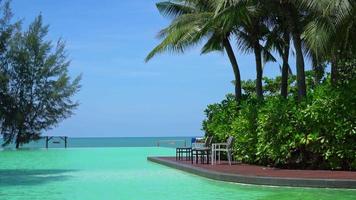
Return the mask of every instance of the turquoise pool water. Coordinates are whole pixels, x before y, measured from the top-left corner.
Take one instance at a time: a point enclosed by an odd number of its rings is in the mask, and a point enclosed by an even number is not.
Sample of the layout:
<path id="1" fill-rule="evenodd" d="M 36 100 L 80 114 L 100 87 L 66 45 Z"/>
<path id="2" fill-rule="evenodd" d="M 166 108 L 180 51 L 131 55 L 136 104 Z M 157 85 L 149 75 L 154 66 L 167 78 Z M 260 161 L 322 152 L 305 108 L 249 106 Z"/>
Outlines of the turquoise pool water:
<path id="1" fill-rule="evenodd" d="M 146 161 L 146 156 L 169 155 L 174 155 L 174 149 L 151 147 L 125 147 L 123 148 L 85 148 L 22 150 L 18 151 L 10 150 L 0 151 L 0 200 L 26 199 L 33 200 L 39 199 L 54 200 L 161 200 L 217 200 L 221 199 L 238 200 L 277 200 L 281 199 L 296 200 L 334 200 L 338 199 L 347 200 L 356 198 L 356 190 L 314 189 L 301 188 L 269 187 L 237 184 L 213 181 Z"/>

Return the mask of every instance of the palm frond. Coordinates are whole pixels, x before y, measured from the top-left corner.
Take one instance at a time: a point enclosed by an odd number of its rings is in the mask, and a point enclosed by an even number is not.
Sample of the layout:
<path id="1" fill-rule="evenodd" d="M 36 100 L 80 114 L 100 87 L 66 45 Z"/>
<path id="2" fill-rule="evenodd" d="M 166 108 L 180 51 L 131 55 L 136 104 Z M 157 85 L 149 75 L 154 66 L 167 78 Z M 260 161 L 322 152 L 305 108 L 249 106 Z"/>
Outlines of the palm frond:
<path id="1" fill-rule="evenodd" d="M 203 27 L 206 23 L 209 16 L 207 13 L 194 13 L 190 14 L 186 14 L 181 16 L 173 21 L 170 26 L 164 29 L 160 32 L 160 36 L 164 37 L 163 41 L 150 52 L 145 59 L 146 63 L 156 55 L 167 51 L 179 53 L 183 53 L 187 48 L 194 46 L 204 37 L 204 33 L 202 33 Z"/>
<path id="2" fill-rule="evenodd" d="M 203 47 L 201 51 L 202 54 L 205 54 L 214 51 L 223 51 L 224 49 L 222 42 L 222 40 L 221 36 L 214 34 L 212 34 L 206 43 Z"/>
<path id="3" fill-rule="evenodd" d="M 156 4 L 156 6 L 159 11 L 163 16 L 175 18 L 184 14 L 186 14 L 191 13 L 195 11 L 195 9 L 186 4 L 179 2 L 175 2 L 167 1 L 165 2 L 160 2 Z"/>

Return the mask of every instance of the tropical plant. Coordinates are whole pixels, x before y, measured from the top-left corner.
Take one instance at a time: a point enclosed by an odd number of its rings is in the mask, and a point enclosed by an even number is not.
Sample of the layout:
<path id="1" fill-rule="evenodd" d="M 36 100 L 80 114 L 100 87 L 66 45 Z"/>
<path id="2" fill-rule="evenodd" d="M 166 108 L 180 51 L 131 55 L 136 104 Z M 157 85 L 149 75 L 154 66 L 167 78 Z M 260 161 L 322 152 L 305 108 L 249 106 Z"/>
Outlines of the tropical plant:
<path id="1" fill-rule="evenodd" d="M 203 129 L 210 135 L 221 141 L 228 136 L 232 135 L 237 138 L 234 148 L 234 154 L 236 159 L 249 163 L 273 166 L 284 168 L 315 169 L 331 169 L 356 170 L 356 156 L 354 146 L 356 139 L 356 98 L 356 77 L 346 76 L 343 83 L 336 89 L 332 87 L 329 80 L 322 82 L 309 91 L 309 98 L 297 103 L 295 96 L 290 96 L 286 99 L 272 93 L 266 93 L 264 102 L 258 102 L 254 95 L 247 96 L 241 103 L 241 109 L 236 112 L 229 106 L 232 98 L 228 98 L 217 104 L 209 105 L 206 111 L 207 117 L 204 121 Z M 356 70 L 355 63 L 347 62 L 345 68 Z M 277 90 L 273 80 L 265 79 L 271 84 L 272 92 Z M 308 76 L 307 83 L 312 82 L 312 72 L 307 71 Z M 291 84 L 289 88 L 295 88 Z"/>
<path id="2" fill-rule="evenodd" d="M 270 54 L 269 49 L 265 48 L 261 43 L 266 35 L 269 31 L 267 26 L 265 22 L 268 10 L 264 7 L 267 6 L 260 1 L 249 0 L 244 2 L 244 7 L 249 7 L 254 9 L 254 11 L 247 13 L 248 15 L 246 19 L 234 24 L 230 28 L 233 32 L 237 42 L 237 46 L 241 52 L 245 52 L 248 53 L 253 52 L 255 57 L 256 73 L 256 84 L 255 88 L 257 97 L 259 99 L 263 99 L 263 87 L 262 83 L 263 71 L 263 62 L 262 58 L 264 58 L 264 62 L 275 61 L 275 58 Z M 218 17 L 221 16 L 232 19 L 233 18 L 229 16 L 237 15 L 235 13 L 240 11 L 234 7 L 237 5 L 241 5 L 243 1 L 239 0 L 221 0 L 219 6 L 220 10 L 217 10 L 218 14 L 216 18 L 220 18 Z"/>
<path id="3" fill-rule="evenodd" d="M 159 33 L 159 37 L 163 39 L 161 43 L 150 52 L 146 58 L 146 62 L 157 54 L 165 51 L 184 52 L 187 48 L 195 45 L 202 41 L 206 41 L 202 49 L 203 54 L 213 51 L 221 51 L 225 50 L 232 66 L 235 78 L 235 98 L 238 103 L 241 99 L 242 95 L 241 86 L 241 78 L 238 63 L 233 48 L 230 42 L 232 33 L 235 29 L 236 25 L 240 23 L 248 18 L 248 14 L 252 9 L 246 6 L 246 1 L 240 1 L 240 3 L 220 4 L 212 0 L 178 0 L 172 1 L 158 3 L 157 6 L 158 10 L 165 16 L 174 17 L 170 25 Z M 217 11 L 221 9 L 222 11 L 217 16 Z M 227 12 L 234 9 L 234 12 Z"/>
<path id="4" fill-rule="evenodd" d="M 232 130 L 231 124 L 232 122 L 236 117 L 238 113 L 237 110 L 237 104 L 233 95 L 229 94 L 228 94 L 224 100 L 219 103 L 209 105 L 205 112 L 207 118 L 203 122 L 203 128 L 208 136 L 214 136 L 216 140 L 221 141 L 226 139 L 226 137 L 227 133 L 231 133 L 231 128 Z"/>
<path id="5" fill-rule="evenodd" d="M 352 0 L 303 0 L 303 6 L 307 8 L 308 12 L 312 14 L 313 20 L 310 20 L 305 29 L 304 36 L 306 42 L 318 59 L 319 58 L 328 61 L 331 65 L 331 80 L 334 85 L 337 82 L 339 69 L 339 60 L 351 57 L 356 54 L 356 38 L 355 34 L 356 30 L 356 2 Z"/>
<path id="6" fill-rule="evenodd" d="M 289 64 L 290 46 L 290 33 L 286 13 L 284 10 L 283 4 L 279 1 L 273 0 L 264 2 L 269 6 L 267 10 L 271 13 L 267 17 L 270 30 L 266 37 L 266 42 L 265 47 L 271 51 L 277 52 L 279 56 L 282 60 L 281 71 L 281 76 L 280 93 L 282 97 L 287 98 L 288 92 L 288 83 L 289 75 L 292 75 L 292 71 Z"/>
<path id="7" fill-rule="evenodd" d="M 308 94 L 306 94 L 305 71 L 305 67 L 302 42 L 302 35 L 306 22 L 307 15 L 305 11 L 301 9 L 300 5 L 298 0 L 282 0 L 280 2 L 282 7 L 284 8 L 289 31 L 290 32 L 294 47 L 296 56 L 296 71 L 298 91 L 298 98 L 300 102 Z"/>
<path id="8" fill-rule="evenodd" d="M 270 32 L 265 22 L 266 15 L 263 11 L 268 11 L 263 7 L 266 6 L 257 2 L 255 5 L 258 12 L 253 14 L 250 18 L 250 20 L 246 21 L 240 25 L 237 31 L 235 31 L 237 39 L 238 47 L 243 51 L 247 52 L 252 50 L 255 56 L 256 74 L 256 92 L 258 100 L 263 98 L 263 86 L 262 82 L 263 74 L 263 63 L 262 58 L 264 58 L 264 62 L 272 61 L 276 61 L 269 51 L 269 49 L 262 45 L 261 42 L 266 36 Z"/>

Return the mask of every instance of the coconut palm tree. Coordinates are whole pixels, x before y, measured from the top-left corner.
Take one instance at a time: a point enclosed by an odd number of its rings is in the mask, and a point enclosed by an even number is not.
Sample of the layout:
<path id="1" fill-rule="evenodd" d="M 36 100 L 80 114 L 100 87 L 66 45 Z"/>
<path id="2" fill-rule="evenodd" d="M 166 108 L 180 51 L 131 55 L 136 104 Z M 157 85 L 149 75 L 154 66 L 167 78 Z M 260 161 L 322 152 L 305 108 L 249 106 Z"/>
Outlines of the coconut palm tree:
<path id="1" fill-rule="evenodd" d="M 282 97 L 286 98 L 288 95 L 288 86 L 289 74 L 293 74 L 289 64 L 290 47 L 291 39 L 291 34 L 288 22 L 286 13 L 284 9 L 284 6 L 281 1 L 277 0 L 267 0 L 263 2 L 266 4 L 265 8 L 270 14 L 267 15 L 267 23 L 269 26 L 270 30 L 266 37 L 265 48 L 275 51 L 279 56 L 282 60 L 281 73 L 281 84 L 280 93 Z"/>
<path id="2" fill-rule="evenodd" d="M 187 48 L 195 45 L 202 41 L 206 41 L 202 49 L 203 54 L 213 51 L 221 51 L 225 50 L 232 66 L 235 78 L 235 92 L 236 100 L 238 104 L 242 97 L 241 86 L 241 78 L 238 63 L 234 52 L 230 42 L 233 28 L 241 21 L 246 19 L 247 13 L 251 10 L 242 3 L 233 5 L 227 4 L 222 6 L 213 0 L 173 0 L 175 1 L 170 1 L 158 3 L 157 6 L 158 10 L 165 16 L 174 17 L 170 25 L 159 33 L 159 37 L 162 38 L 162 42 L 151 51 L 146 58 L 146 62 L 159 53 L 167 51 L 180 52 L 184 52 Z M 237 9 L 239 10 L 232 15 L 226 15 L 230 9 Z M 223 11 L 216 17 L 216 11 L 220 9 Z"/>
<path id="3" fill-rule="evenodd" d="M 269 56 L 273 61 L 273 57 L 269 53 L 267 45 L 264 49 L 261 45 L 258 45 L 259 41 L 264 37 L 265 31 L 260 30 L 267 30 L 267 28 L 260 28 L 266 25 L 262 22 L 267 18 L 276 18 L 280 23 L 278 28 L 283 30 L 282 35 L 275 35 L 275 43 L 279 43 L 279 52 L 283 60 L 282 75 L 282 81 L 281 90 L 282 96 L 287 96 L 288 86 L 288 76 L 290 69 L 288 62 L 289 58 L 290 44 L 291 39 L 293 42 L 296 54 L 297 81 L 298 91 L 298 98 L 299 100 L 303 99 L 306 95 L 305 71 L 304 66 L 304 57 L 302 47 L 302 32 L 304 28 L 305 20 L 305 14 L 302 10 L 297 0 L 269 0 L 261 1 L 249 0 L 246 6 L 254 6 L 258 11 L 251 14 L 249 20 L 251 21 L 243 21 L 248 23 L 246 24 L 239 24 L 238 30 L 236 34 L 238 36 L 237 40 L 241 49 L 245 51 L 253 50 L 255 54 L 257 75 L 256 82 L 256 88 L 257 94 L 261 95 L 262 81 L 260 81 L 262 74 L 260 62 L 261 49 L 264 50 L 264 54 Z M 231 5 L 238 4 L 241 0 L 218 0 L 220 5 Z M 274 13 L 277 12 L 277 17 Z"/>
<path id="4" fill-rule="evenodd" d="M 263 70 L 263 63 L 262 56 L 265 60 L 269 60 L 273 57 L 260 42 L 263 38 L 268 32 L 268 29 L 259 17 L 253 17 L 249 22 L 242 24 L 240 28 L 237 30 L 235 32 L 236 39 L 238 48 L 243 52 L 253 52 L 255 57 L 256 73 L 256 86 L 255 88 L 258 100 L 263 98 L 263 88 L 262 84 Z"/>
<path id="5" fill-rule="evenodd" d="M 250 20 L 244 21 L 239 26 L 235 32 L 239 49 L 245 52 L 253 52 L 255 57 L 256 73 L 256 93 L 258 99 L 263 99 L 263 87 L 262 83 L 263 73 L 263 62 L 273 61 L 275 62 L 276 60 L 270 52 L 270 48 L 266 48 L 261 42 L 266 39 L 266 37 L 270 31 L 267 25 L 268 10 L 268 6 L 262 2 L 253 0 L 249 2 L 251 6 L 252 4 L 258 12 L 251 13 Z"/>
<path id="6" fill-rule="evenodd" d="M 296 61 L 297 82 L 298 94 L 298 100 L 301 101 L 306 95 L 305 68 L 302 40 L 302 35 L 306 21 L 306 15 L 307 13 L 302 10 L 298 0 L 280 0 L 281 7 L 282 7 L 285 13 L 285 17 L 288 27 L 288 31 L 290 32 L 295 51 Z"/>
<path id="7" fill-rule="evenodd" d="M 321 57 L 331 63 L 331 79 L 333 84 L 337 83 L 339 69 L 338 62 L 341 58 L 349 57 L 351 55 L 356 55 L 356 2 L 353 0 L 303 0 L 303 4 L 313 16 L 313 20 L 308 23 L 305 29 L 304 35 L 306 42 L 317 58 Z"/>
<path id="8" fill-rule="evenodd" d="M 258 99 L 263 99 L 263 87 L 262 83 L 263 73 L 263 64 L 262 57 L 264 57 L 265 61 L 269 61 L 274 60 L 273 56 L 267 50 L 262 44 L 261 46 L 261 41 L 268 32 L 268 28 L 264 22 L 265 14 L 267 13 L 261 12 L 264 10 L 263 5 L 259 1 L 251 0 L 247 1 L 235 0 L 222 0 L 219 2 L 218 0 L 218 8 L 225 8 L 217 11 L 218 15 L 214 18 L 232 18 L 239 9 L 235 9 L 236 5 L 242 6 L 241 5 L 243 2 L 245 7 L 253 7 L 253 12 L 248 12 L 249 16 L 245 18 L 249 20 L 243 20 L 238 23 L 234 23 L 232 27 L 230 28 L 233 32 L 237 42 L 237 46 L 240 50 L 240 51 L 248 53 L 253 52 L 255 56 L 256 74 L 256 88 L 255 86 L 256 94 Z"/>
<path id="9" fill-rule="evenodd" d="M 290 35 L 288 31 L 284 25 L 283 22 L 277 22 L 267 35 L 266 38 L 266 48 L 276 51 L 281 59 L 282 59 L 281 74 L 281 84 L 280 93 L 282 97 L 286 98 L 288 95 L 288 80 L 289 74 L 292 74 L 291 71 L 289 64 L 290 44 Z"/>

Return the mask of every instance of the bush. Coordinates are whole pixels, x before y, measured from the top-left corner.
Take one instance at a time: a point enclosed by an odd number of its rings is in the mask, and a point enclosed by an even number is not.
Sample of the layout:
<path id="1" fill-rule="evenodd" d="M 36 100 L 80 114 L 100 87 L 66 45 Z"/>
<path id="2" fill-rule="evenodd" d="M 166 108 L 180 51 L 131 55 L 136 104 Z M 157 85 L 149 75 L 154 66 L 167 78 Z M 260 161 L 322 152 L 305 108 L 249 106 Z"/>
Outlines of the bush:
<path id="1" fill-rule="evenodd" d="M 256 133 L 257 125 L 257 115 L 258 107 L 260 106 L 256 99 L 249 99 L 244 101 L 241 106 L 237 116 L 232 122 L 231 127 L 231 132 L 228 134 L 235 137 L 237 142 L 234 143 L 234 147 L 236 158 L 245 162 L 250 163 L 254 162 L 256 158 L 257 132 Z"/>
<path id="2" fill-rule="evenodd" d="M 356 150 L 355 146 L 356 140 L 356 88 L 354 83 L 353 86 L 350 85 L 341 89 L 335 90 L 330 87 L 323 86 L 318 88 L 313 94 L 312 100 L 305 109 L 301 110 L 301 115 L 299 119 L 299 122 L 304 124 L 305 128 L 308 132 L 307 139 L 301 141 L 299 145 L 305 145 L 306 149 L 305 153 L 306 161 L 311 160 L 309 162 L 313 161 L 314 167 L 322 166 L 322 168 L 341 169 L 355 169 L 356 159 Z"/>
<path id="3" fill-rule="evenodd" d="M 256 152 L 257 158 L 255 162 L 259 164 L 279 166 L 286 164 L 291 157 L 292 150 L 295 146 L 295 138 L 296 136 L 294 126 L 295 121 L 293 113 L 294 113 L 296 109 L 290 101 L 282 99 L 278 97 L 271 97 L 266 99 L 266 103 L 262 106 L 258 114 L 258 119 L 257 138 L 258 142 Z"/>
<path id="4" fill-rule="evenodd" d="M 205 130 L 206 135 L 210 136 L 214 136 L 214 140 L 218 141 L 222 141 L 225 140 L 228 134 L 226 133 L 231 133 L 231 126 L 232 122 L 237 116 L 237 106 L 234 95 L 229 94 L 226 97 L 221 103 L 217 103 L 215 104 L 209 105 L 205 112 L 207 119 L 203 121 L 203 130 Z"/>
<path id="5" fill-rule="evenodd" d="M 284 168 L 315 169 L 333 169 L 356 170 L 356 80 L 348 80 L 346 84 L 342 84 L 337 87 L 332 87 L 329 81 L 325 81 L 309 90 L 309 96 L 304 102 L 298 103 L 294 95 L 290 95 L 286 100 L 274 94 L 266 96 L 264 102 L 258 102 L 253 95 L 247 95 L 238 108 L 232 95 L 228 95 L 221 103 L 210 105 L 206 111 L 207 117 L 203 124 L 203 128 L 208 135 L 213 135 L 217 141 L 224 141 L 230 135 L 235 136 L 234 153 L 235 158 L 244 162 L 249 163 L 274 166 Z"/>

